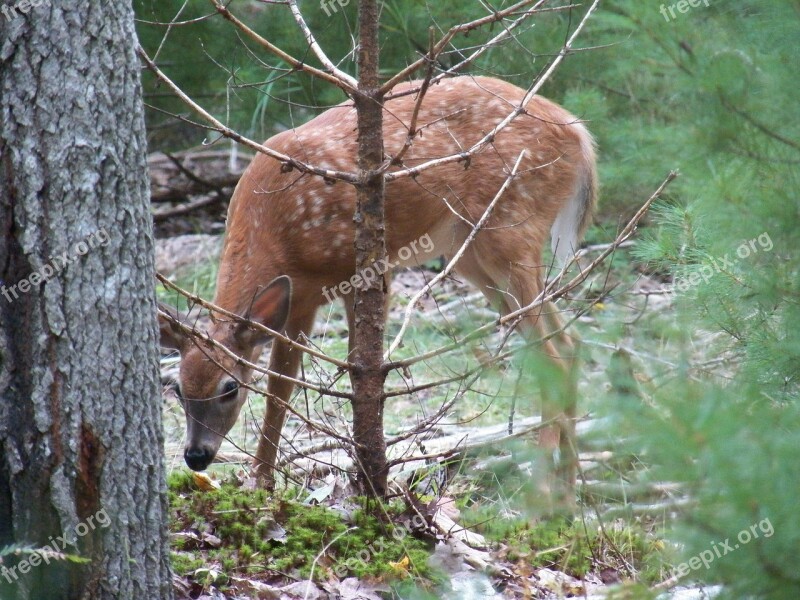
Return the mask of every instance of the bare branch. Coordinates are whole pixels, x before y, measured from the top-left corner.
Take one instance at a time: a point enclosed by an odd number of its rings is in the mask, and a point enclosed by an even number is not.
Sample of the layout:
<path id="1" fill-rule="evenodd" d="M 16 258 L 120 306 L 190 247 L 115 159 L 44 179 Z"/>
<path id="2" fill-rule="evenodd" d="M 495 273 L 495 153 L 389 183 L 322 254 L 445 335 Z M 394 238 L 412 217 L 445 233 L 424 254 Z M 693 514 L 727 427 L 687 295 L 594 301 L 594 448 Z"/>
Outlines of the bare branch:
<path id="1" fill-rule="evenodd" d="M 417 129 L 417 124 L 419 113 L 423 100 L 428 89 L 434 72 L 434 64 L 435 58 L 433 40 L 433 31 L 431 28 L 430 33 L 430 48 L 428 58 L 428 70 L 425 78 L 420 87 L 408 128 L 407 136 L 404 145 L 397 154 L 384 164 L 383 171 L 385 172 L 392 164 L 402 165 L 402 159 L 413 143 L 414 139 L 420 130 Z"/>
<path id="2" fill-rule="evenodd" d="M 677 176 L 676 171 L 671 171 L 659 187 L 642 206 L 618 235 L 614 242 L 583 270 L 571 280 L 547 295 L 547 290 L 560 280 L 561 276 L 557 277 L 540 295 L 540 296 L 528 305 L 500 318 L 499 323 L 504 324 L 534 309 L 563 296 L 584 281 L 590 272 L 600 264 L 623 243 L 629 239 L 636 230 L 638 223 L 646 213 L 653 202 L 660 197 L 664 190 Z"/>
<path id="3" fill-rule="evenodd" d="M 170 209 L 154 210 L 152 214 L 154 222 L 160 222 L 165 221 L 177 216 L 188 214 L 198 209 L 224 202 L 226 199 L 222 194 L 210 194 L 203 196 L 196 200 L 190 201 L 183 205 Z"/>
<path id="4" fill-rule="evenodd" d="M 208 347 L 215 348 L 235 361 L 239 365 L 252 370 L 293 384 L 316 392 L 322 395 L 329 395 L 346 399 L 350 399 L 352 395 L 315 385 L 303 380 L 287 376 L 251 362 L 229 350 L 226 346 L 215 340 L 207 333 L 199 330 L 182 322 L 166 312 L 159 310 L 158 315 L 164 318 L 174 325 L 179 327 L 184 333 L 191 337 L 195 343 L 199 340 Z M 266 394 L 262 391 L 249 387 L 247 388 L 260 394 Z M 223 367 L 217 363 L 218 366 Z"/>
<path id="5" fill-rule="evenodd" d="M 482 44 L 478 45 L 474 52 L 456 64 L 432 78 L 431 84 L 435 84 L 444 79 L 455 75 L 490 49 L 496 46 L 510 35 L 515 29 L 528 20 L 531 14 L 535 13 L 552 12 L 567 10 L 577 7 L 571 3 L 570 5 L 548 8 L 539 8 L 535 7 L 525 12 L 519 17 L 507 25 L 504 24 L 504 29 L 493 38 Z M 419 86 L 413 86 L 400 92 L 393 93 L 386 95 L 386 100 L 390 100 L 404 96 L 414 94 L 420 90 Z"/>
<path id="6" fill-rule="evenodd" d="M 590 17 L 596 9 L 601 0 L 595 0 L 574 31 L 545 71 L 528 90 L 519 105 L 504 119 L 468 150 L 432 160 L 410 168 L 402 169 L 388 173 L 385 177 L 387 183 L 404 177 L 411 176 L 415 177 L 427 169 L 455 162 L 465 161 L 494 141 L 497 135 L 518 116 L 526 112 L 527 105 L 552 75 L 560 64 L 568 54 L 577 37 L 581 32 Z"/>
<path id="7" fill-rule="evenodd" d="M 219 14 L 232 23 L 251 39 L 292 66 L 295 70 L 306 72 L 316 77 L 324 80 L 342 89 L 346 94 L 350 95 L 356 92 L 353 78 L 345 74 L 343 78 L 338 75 L 339 70 L 328 61 L 335 71 L 330 73 L 313 67 L 290 55 L 261 36 L 232 14 L 226 7 L 216 0 L 210 0 Z M 311 34 L 308 30 L 307 40 Z M 290 5 L 295 3 L 291 1 Z M 307 26 L 304 35 L 308 29 Z"/>
<path id="8" fill-rule="evenodd" d="M 339 180 L 351 183 L 358 183 L 358 175 L 351 173 L 321 168 L 305 163 L 287 155 L 283 154 L 250 139 L 229 128 L 196 103 L 164 73 L 153 62 L 141 46 L 137 45 L 136 50 L 138 54 L 150 70 L 186 104 L 201 117 L 211 124 L 209 128 L 241 144 L 277 160 L 283 163 L 290 168 L 295 168 L 302 172 L 318 175 L 331 180 Z"/>
<path id="9" fill-rule="evenodd" d="M 222 308 L 204 299 L 181 288 L 160 273 L 156 273 L 156 278 L 167 287 L 172 289 L 192 302 L 214 312 L 238 322 L 246 324 L 253 329 L 265 333 L 274 338 L 277 338 L 297 349 L 321 360 L 327 362 L 345 370 L 349 370 L 351 366 L 348 362 L 336 359 L 297 342 L 277 331 L 268 328 L 260 323 L 246 319 L 232 312 Z"/>
<path id="10" fill-rule="evenodd" d="M 453 26 L 448 31 L 432 48 L 432 56 L 437 57 L 458 33 L 467 33 L 484 25 L 499 21 L 527 6 L 536 2 L 536 7 L 526 12 L 526 16 L 534 11 L 548 0 L 523 0 L 505 9 L 472 21 Z M 425 64 L 430 58 L 426 55 L 409 65 L 394 76 L 381 87 L 380 94 L 386 94 Z"/>
<path id="11" fill-rule="evenodd" d="M 603 251 L 595 260 L 570 282 L 548 294 L 547 291 L 553 288 L 553 284 L 558 282 L 566 271 L 575 261 L 578 255 L 566 265 L 560 274 L 546 286 L 544 291 L 530 304 L 480 327 L 453 342 L 425 353 L 416 356 L 401 360 L 389 362 L 384 366 L 386 370 L 406 368 L 418 362 L 424 361 L 463 346 L 468 342 L 485 336 L 499 325 L 511 322 L 526 314 L 533 309 L 540 308 L 548 302 L 562 297 L 568 292 L 584 281 L 592 271 L 598 267 L 608 256 L 619 248 L 626 246 L 627 241 L 635 231 L 637 224 L 646 213 L 652 203 L 659 198 L 668 184 L 677 177 L 677 173 L 671 171 L 668 176 L 625 226 L 612 243 L 602 245 Z M 552 336 L 547 336 L 540 341 L 548 339 Z"/>
<path id="12" fill-rule="evenodd" d="M 349 436 L 341 434 L 335 430 L 321 423 L 312 420 L 298 411 L 288 402 L 283 400 L 278 396 L 256 388 L 251 382 L 246 382 L 238 378 L 203 347 L 200 342 L 208 346 L 218 349 L 233 359 L 239 364 L 269 375 L 274 375 L 285 380 L 290 381 L 299 386 L 314 389 L 314 387 L 304 381 L 291 378 L 262 368 L 233 353 L 224 346 L 206 334 L 182 323 L 167 312 L 159 310 L 158 315 L 168 320 L 191 337 L 194 344 L 219 368 L 236 381 L 238 385 L 256 394 L 268 397 L 294 415 L 309 427 L 324 434 L 346 443 L 350 442 Z M 326 392 L 315 389 L 321 394 Z M 334 393 L 337 395 L 346 396 L 343 394 Z M 229 441 L 233 441 L 226 437 Z"/>
<path id="13" fill-rule="evenodd" d="M 357 89 L 358 85 L 357 80 L 348 74 L 336 67 L 333 63 L 327 56 L 317 42 L 305 21 L 297 5 L 296 0 L 288 0 L 288 4 L 293 15 L 307 42 L 319 60 L 331 74 L 349 86 L 351 90 Z M 347 94 L 347 89 L 343 88 Z"/>
<path id="14" fill-rule="evenodd" d="M 535 340 L 528 342 L 523 346 L 500 353 L 516 323 L 509 329 L 494 355 L 481 361 L 478 365 L 463 373 L 444 379 L 435 381 L 404 389 L 392 390 L 386 393 L 386 398 L 412 394 L 420 391 L 463 380 L 472 375 L 478 376 L 489 367 L 509 358 L 525 348 L 541 344 L 566 331 L 569 327 L 589 310 L 596 303 L 593 303 L 578 311 L 560 327 Z M 425 359 L 451 351 L 458 347 L 463 347 L 464 343 L 487 335 L 497 324 L 491 323 L 469 334 L 457 342 L 410 359 L 391 364 L 393 366 L 399 363 L 415 363 Z M 522 320 L 518 317 L 517 321 Z"/>

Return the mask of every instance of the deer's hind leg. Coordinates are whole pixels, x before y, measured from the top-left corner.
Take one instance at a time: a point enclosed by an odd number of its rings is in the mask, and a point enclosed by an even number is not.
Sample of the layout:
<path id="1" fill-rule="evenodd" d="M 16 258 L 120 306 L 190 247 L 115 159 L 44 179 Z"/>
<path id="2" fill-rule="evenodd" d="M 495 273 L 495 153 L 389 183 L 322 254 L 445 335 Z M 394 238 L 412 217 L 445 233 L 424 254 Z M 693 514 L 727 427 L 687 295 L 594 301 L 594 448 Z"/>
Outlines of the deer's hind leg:
<path id="1" fill-rule="evenodd" d="M 545 452 L 549 465 L 548 481 L 545 486 L 555 506 L 574 506 L 574 489 L 577 466 L 575 431 L 575 419 L 577 399 L 577 367 L 576 346 L 571 337 L 563 331 L 562 319 L 552 302 L 532 309 L 520 317 L 517 327 L 529 342 L 540 342 L 531 351 L 536 353 L 537 373 L 541 389 L 543 426 L 539 432 L 538 445 Z M 459 271 L 481 289 L 490 301 L 500 304 L 501 314 L 507 315 L 533 302 L 543 289 L 542 276 L 544 269 L 537 256 L 521 256 L 517 245 L 503 244 L 487 235 L 483 240 L 477 238 L 475 246 L 465 257 Z"/>

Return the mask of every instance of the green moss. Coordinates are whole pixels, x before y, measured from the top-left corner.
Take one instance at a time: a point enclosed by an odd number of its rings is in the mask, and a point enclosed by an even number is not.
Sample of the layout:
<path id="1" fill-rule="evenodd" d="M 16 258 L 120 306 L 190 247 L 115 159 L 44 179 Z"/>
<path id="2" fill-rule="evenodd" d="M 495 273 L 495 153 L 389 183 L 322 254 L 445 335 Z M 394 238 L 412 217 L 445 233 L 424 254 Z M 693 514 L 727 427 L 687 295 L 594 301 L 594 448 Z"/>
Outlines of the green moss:
<path id="1" fill-rule="evenodd" d="M 192 476 L 189 472 L 182 470 L 175 470 L 169 474 L 167 482 L 169 491 L 176 494 L 190 492 L 194 487 Z"/>
<path id="2" fill-rule="evenodd" d="M 466 516 L 473 529 L 504 548 L 508 559 L 513 562 L 521 562 L 538 568 L 545 567 L 565 572 L 574 577 L 583 578 L 589 573 L 611 568 L 615 569 L 625 578 L 631 578 L 648 583 L 654 583 L 663 579 L 666 560 L 663 544 L 660 539 L 637 524 L 608 523 L 601 529 L 596 522 L 556 517 L 531 525 L 524 515 L 510 518 L 499 517 L 496 505 L 473 505 L 467 509 Z"/>
<path id="3" fill-rule="evenodd" d="M 221 561 L 222 568 L 224 571 L 229 573 L 235 570 L 236 566 L 236 560 L 231 557 L 223 557 Z"/>
<path id="4" fill-rule="evenodd" d="M 207 563 L 201 555 L 195 555 L 184 552 L 171 552 L 170 557 L 171 555 L 172 568 L 175 573 L 179 575 L 187 575 L 192 573 L 197 569 L 202 567 Z"/>
<path id="5" fill-rule="evenodd" d="M 533 566 L 555 568 L 576 577 L 583 578 L 592 568 L 592 550 L 590 540 L 578 522 L 571 522 L 563 518 L 556 518 L 544 522 L 531 529 L 521 537 L 522 547 L 526 552 Z"/>
<path id="6" fill-rule="evenodd" d="M 239 549 L 238 556 L 240 564 L 246 564 L 251 558 L 253 554 L 253 550 L 252 547 L 244 543 Z"/>
<path id="7" fill-rule="evenodd" d="M 181 553 L 176 571 L 185 575 L 202 565 L 217 564 L 228 574 L 237 570 L 268 575 L 283 574 L 298 578 L 312 578 L 311 566 L 315 563 L 313 579 L 324 580 L 332 576 L 368 578 L 390 581 L 412 579 L 422 586 L 429 586 L 439 579 L 426 563 L 431 549 L 429 542 L 417 538 L 398 522 L 403 512 L 402 503 L 378 504 L 374 500 L 354 499 L 358 507 L 352 514 L 350 523 L 345 523 L 339 513 L 321 506 L 310 506 L 279 496 L 270 497 L 264 490 L 246 490 L 226 482 L 215 492 L 194 491 L 190 477 L 174 476 L 170 478 L 171 526 L 173 532 L 190 530 L 209 533 L 221 539 L 221 548 L 197 550 L 193 562 Z M 272 519 L 286 531 L 285 540 L 266 539 Z M 189 543 L 175 539 L 174 548 L 185 548 Z"/>

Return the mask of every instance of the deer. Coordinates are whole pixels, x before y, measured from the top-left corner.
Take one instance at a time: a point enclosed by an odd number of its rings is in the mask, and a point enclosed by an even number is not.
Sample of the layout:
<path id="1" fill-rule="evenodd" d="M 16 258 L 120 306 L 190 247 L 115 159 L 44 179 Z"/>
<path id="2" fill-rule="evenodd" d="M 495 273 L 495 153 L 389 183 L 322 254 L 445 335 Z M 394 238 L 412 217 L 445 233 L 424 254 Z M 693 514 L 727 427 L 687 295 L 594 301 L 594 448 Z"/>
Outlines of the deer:
<path id="1" fill-rule="evenodd" d="M 497 205 L 456 264 L 456 273 L 478 288 L 500 314 L 508 314 L 533 302 L 543 290 L 545 272 L 553 265 L 542 263 L 548 232 L 555 258 L 563 263 L 572 258 L 592 218 L 598 195 L 595 142 L 583 122 L 555 103 L 535 94 L 517 117 L 465 163 L 450 162 L 387 183 L 385 194 L 385 229 L 388 260 L 404 267 L 444 256 L 448 260 L 462 246 L 522 153 L 519 169 Z M 254 462 L 256 477 L 271 489 L 282 430 L 302 355 L 302 343 L 310 336 L 318 309 L 332 299 L 322 292 L 351 279 L 355 272 L 355 187 L 286 168 L 278 161 L 259 153 L 244 172 L 230 200 L 213 304 L 284 335 L 272 339 L 266 409 Z M 180 351 L 178 394 L 187 418 L 185 463 L 196 472 L 208 467 L 246 402 L 248 391 L 239 383 L 252 381 L 253 372 L 229 356 L 198 345 L 174 320 L 186 317 L 173 313 L 171 318 L 160 317 L 161 345 Z M 397 168 L 408 167 L 468 149 L 523 102 L 525 91 L 500 79 L 461 75 L 430 86 L 419 107 L 417 134 Z M 557 388 L 542 385 L 539 447 L 558 464 L 549 463 L 569 485 L 574 485 L 576 462 L 574 441 L 577 394 L 577 341 L 565 331 L 557 308 L 550 302 L 523 315 L 517 327 L 527 341 L 540 341 L 540 350 L 565 383 Z M 345 101 L 297 127 L 274 135 L 264 144 L 278 152 L 330 170 L 357 172 L 356 111 L 351 101 Z M 417 100 L 418 81 L 402 84 L 384 105 L 384 153 L 391 159 L 405 145 Z M 271 336 L 238 319 L 216 318 L 207 333 L 214 341 L 253 364 Z M 425 235 L 432 243 L 403 262 L 397 252 Z M 353 349 L 354 289 L 343 297 Z"/>

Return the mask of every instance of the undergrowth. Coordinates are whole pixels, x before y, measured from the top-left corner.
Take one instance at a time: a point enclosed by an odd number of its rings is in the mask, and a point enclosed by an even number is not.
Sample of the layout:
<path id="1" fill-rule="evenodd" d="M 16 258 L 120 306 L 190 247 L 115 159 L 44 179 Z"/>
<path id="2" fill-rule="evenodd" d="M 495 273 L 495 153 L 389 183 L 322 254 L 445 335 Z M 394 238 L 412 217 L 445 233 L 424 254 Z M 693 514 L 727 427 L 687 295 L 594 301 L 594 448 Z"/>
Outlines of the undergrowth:
<path id="1" fill-rule="evenodd" d="M 322 506 L 306 504 L 290 497 L 288 493 L 276 494 L 259 489 L 249 490 L 229 481 L 214 491 L 204 492 L 196 489 L 189 474 L 175 471 L 169 479 L 170 525 L 173 536 L 173 568 L 178 575 L 193 577 L 200 570 L 212 569 L 220 574 L 214 583 L 221 584 L 230 576 L 261 580 L 328 580 L 334 576 L 393 582 L 408 578 L 423 586 L 433 585 L 440 577 L 426 562 L 432 548 L 431 543 L 410 533 L 400 536 L 395 533 L 401 527 L 403 507 L 395 504 L 382 505 L 355 498 L 350 509 L 339 511 Z"/>

